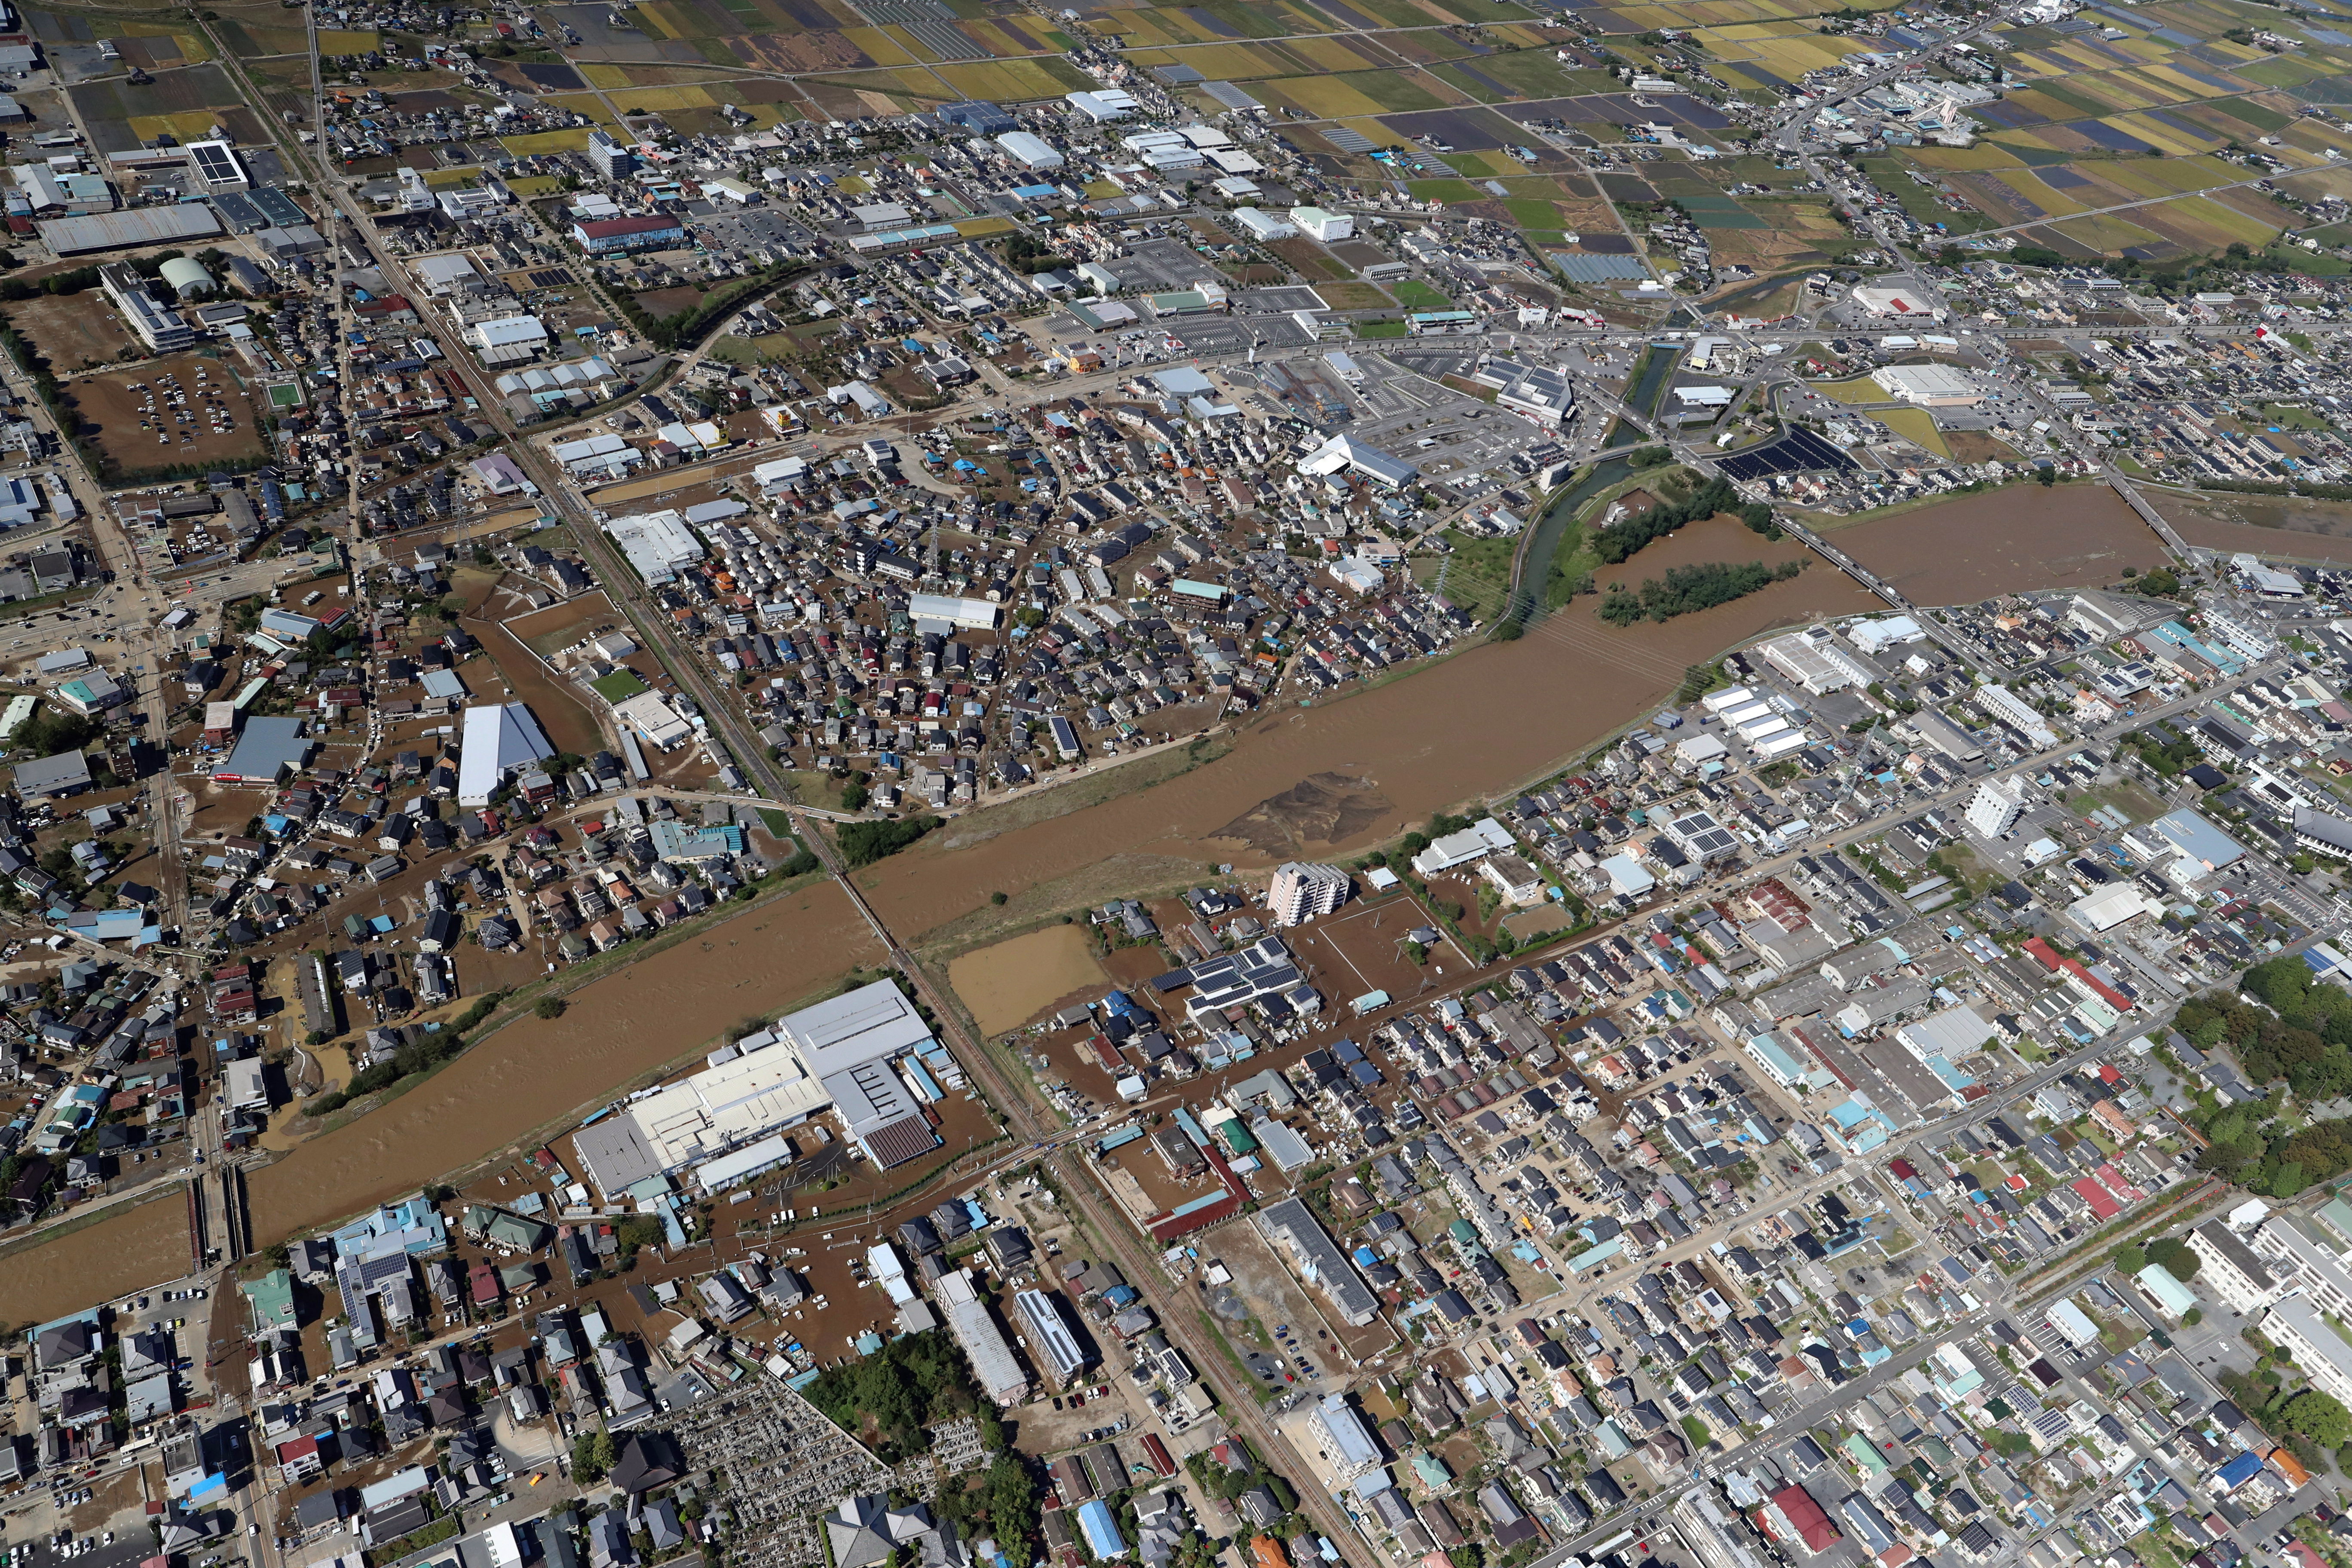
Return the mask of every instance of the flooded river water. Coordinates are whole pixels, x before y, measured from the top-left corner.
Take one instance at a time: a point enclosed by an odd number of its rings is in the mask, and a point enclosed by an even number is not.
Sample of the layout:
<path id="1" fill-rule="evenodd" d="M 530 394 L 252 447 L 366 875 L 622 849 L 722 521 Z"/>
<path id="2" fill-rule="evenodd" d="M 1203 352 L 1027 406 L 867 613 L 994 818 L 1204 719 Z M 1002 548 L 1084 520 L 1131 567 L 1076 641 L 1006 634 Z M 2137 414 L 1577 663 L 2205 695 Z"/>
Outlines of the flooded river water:
<path id="1" fill-rule="evenodd" d="M 1833 531 L 1834 542 L 1916 605 L 1962 605 L 2021 588 L 2112 584 L 2121 581 L 2126 565 L 2146 571 L 2165 560 L 2161 541 L 2107 486 L 2078 483 L 2046 487 L 2028 483 L 1960 497 L 1937 505 Z"/>
<path id="2" fill-rule="evenodd" d="M 1332 703 L 1268 710 L 1222 759 L 1150 789 L 974 844 L 971 831 L 957 832 L 952 851 L 919 845 L 859 877 L 880 914 L 907 940 L 976 909 L 994 889 L 1016 891 L 1063 879 L 1113 855 L 1156 856 L 1192 865 L 1262 864 L 1297 853 L 1335 854 L 1394 835 L 1408 823 L 1542 772 L 1643 711 L 1678 686 L 1686 668 L 1768 626 L 1865 609 L 1874 602 L 1848 580 L 1818 564 L 1795 578 L 1709 612 L 1621 630 L 1598 621 L 1590 595 L 1532 626 L 1519 641 L 1475 647 L 1435 667 Z M 1282 851 L 1225 830 L 1307 781 L 1350 780 L 1370 809 L 1319 817 L 1344 824 L 1338 843 L 1302 837 Z M 1702 561 L 1793 560 L 1805 553 L 1794 542 L 1769 543 L 1727 518 L 1688 527 L 1601 577 L 1633 584 L 1672 566 Z"/>
<path id="3" fill-rule="evenodd" d="M 1600 576 L 1602 588 L 1694 562 L 1808 559 L 1801 576 L 1705 613 L 1621 630 L 1598 621 L 1591 596 L 1534 625 L 1520 641 L 1476 647 L 1433 668 L 1329 704 L 1268 710 L 1219 761 L 1142 792 L 974 844 L 970 829 L 954 835 L 955 850 L 927 844 L 887 862 L 860 879 L 883 919 L 908 941 L 974 910 L 992 889 L 1021 889 L 1057 881 L 1113 855 L 1160 858 L 1168 868 L 1228 862 L 1255 868 L 1297 854 L 1340 855 L 1383 840 L 1427 816 L 1554 768 L 1668 697 L 1688 667 L 1771 626 L 1878 608 L 1879 602 L 1792 543 L 1770 544 L 1725 517 L 1686 528 Z M 2013 487 L 1839 530 L 1837 542 L 1923 605 L 1965 602 L 2019 588 L 2117 582 L 2126 564 L 2146 569 L 2162 559 L 2158 540 L 2105 486 Z M 1297 838 L 1278 849 L 1259 835 L 1230 832 L 1309 782 L 1352 784 L 1365 810 L 1325 816 L 1346 824 L 1334 839 Z"/>
<path id="4" fill-rule="evenodd" d="M 572 992 L 566 1015 L 555 1021 L 522 1016 L 433 1078 L 376 1111 L 300 1145 L 248 1181 L 256 1248 L 301 1235 L 506 1150 L 509 1144 L 715 1039 L 738 1020 L 785 1008 L 854 967 L 877 963 L 882 952 L 837 885 L 824 883 L 746 913 Z M 184 1204 L 166 1199 L 86 1228 L 50 1246 L 0 1260 L 0 1320 L 21 1324 L 184 1275 L 189 1258 Z"/>
<path id="5" fill-rule="evenodd" d="M 1220 759 L 1165 783 L 1067 815 L 992 834 L 984 812 L 858 876 L 878 912 L 908 942 L 983 906 L 992 890 L 1021 891 L 1070 879 L 1106 862 L 1201 869 L 1226 861 L 1255 868 L 1297 854 L 1340 855 L 1391 837 L 1412 823 L 1562 764 L 1668 697 L 1689 667 L 1769 627 L 1867 610 L 1878 602 L 1816 561 L 1798 577 L 1706 613 L 1619 630 L 1598 621 L 1591 596 L 1538 622 L 1517 642 L 1486 645 L 1340 701 L 1265 711 Z M 742 1016 L 778 1010 L 878 952 L 842 894 L 828 884 L 737 920 L 581 989 L 560 1021 L 521 1020 L 391 1106 L 297 1149 L 252 1180 L 255 1244 L 265 1247 L 480 1160 L 710 1039 Z M 2116 581 L 2124 564 L 2153 565 L 2157 542 L 2104 487 L 2012 488 L 1838 531 L 1838 543 L 1925 605 L 1972 600 L 2015 588 Z M 180 1275 L 187 1258 L 183 1205 L 167 1200 L 0 1262 L 0 1319 L 22 1324 Z M 1066 938 L 1043 932 L 1005 946 L 956 977 L 959 991 L 984 990 L 992 1027 L 1030 1016 L 1091 978 Z M 1690 526 L 1601 576 L 1603 588 L 1700 561 L 1797 560 L 1802 552 L 1721 519 Z"/>

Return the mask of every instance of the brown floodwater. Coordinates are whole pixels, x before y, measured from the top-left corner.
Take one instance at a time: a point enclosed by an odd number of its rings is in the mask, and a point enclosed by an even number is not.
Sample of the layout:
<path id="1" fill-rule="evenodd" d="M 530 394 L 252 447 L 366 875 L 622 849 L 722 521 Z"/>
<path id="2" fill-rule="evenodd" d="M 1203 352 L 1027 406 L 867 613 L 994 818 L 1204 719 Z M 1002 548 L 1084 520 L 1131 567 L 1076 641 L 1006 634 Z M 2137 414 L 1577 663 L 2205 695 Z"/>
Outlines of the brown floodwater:
<path id="1" fill-rule="evenodd" d="M 1166 783 L 1063 816 L 986 837 L 986 813 L 860 875 L 877 910 L 907 940 L 982 907 L 991 890 L 1020 891 L 1128 855 L 1260 867 L 1301 853 L 1340 855 L 1394 835 L 1409 824 L 1557 767 L 1661 701 L 1692 665 L 1771 627 L 1865 610 L 1878 602 L 1816 561 L 1798 578 L 1698 615 L 1619 630 L 1597 620 L 1591 597 L 1538 624 L 1518 642 L 1479 646 L 1428 669 L 1336 702 L 1269 710 L 1223 758 Z M 300 1234 L 466 1166 L 664 1064 L 744 1016 L 783 1007 L 877 951 L 839 891 L 828 883 L 583 987 L 561 1021 L 523 1020 L 383 1110 L 301 1146 L 250 1183 L 257 1247 Z M 2153 536 L 2103 487 L 2012 488 L 1839 531 L 1839 543 L 1923 604 L 1969 601 L 2021 587 L 2110 581 L 2159 558 Z M 0 1321 L 31 1322 L 182 1274 L 187 1255 L 183 1206 L 161 1201 L 0 1264 Z M 1604 585 L 1698 562 L 1799 559 L 1799 546 L 1768 543 L 1726 519 L 1692 525 L 1601 576 Z M 1006 977 L 1005 1006 L 1030 1004 L 1048 982 Z"/>
<path id="2" fill-rule="evenodd" d="M 16 1326 L 43 1322 L 148 1286 L 186 1275 L 192 1258 L 185 1199 L 176 1194 L 160 1197 L 38 1247 L 0 1259 L 0 1320 Z"/>
<path id="3" fill-rule="evenodd" d="M 523 1017 L 384 1109 L 301 1146 L 249 1180 L 256 1246 L 268 1246 L 409 1191 L 454 1170 L 494 1155 L 508 1143 L 671 1061 L 748 1016 L 779 1011 L 851 967 L 878 960 L 881 952 L 837 885 L 827 881 L 708 931 L 571 994 L 568 1012 L 556 1021 Z"/>
<path id="4" fill-rule="evenodd" d="M 311 1231 L 504 1151 L 509 1144 L 658 1068 L 749 1016 L 782 1010 L 851 968 L 877 962 L 882 952 L 837 885 L 829 881 L 751 911 L 577 990 L 562 1019 L 520 1018 L 423 1084 L 374 1112 L 300 1145 L 248 1179 L 254 1246 L 261 1247 Z M 184 1203 L 163 1199 L 74 1234 L 51 1246 L 0 1260 L 0 1321 L 30 1322 L 185 1274 L 189 1256 Z"/>
<path id="5" fill-rule="evenodd" d="M 949 981 L 983 1034 L 995 1035 L 1027 1023 L 1066 997 L 1086 989 L 1108 984 L 1108 975 L 1095 958 L 1089 927 L 1055 924 L 957 957 L 950 965 Z"/>
<path id="6" fill-rule="evenodd" d="M 879 914 L 906 941 L 976 909 L 993 889 L 1013 892 L 1055 880 L 1121 853 L 1259 866 L 1299 854 L 1338 854 L 1394 835 L 1411 822 L 1542 773 L 1670 695 L 1688 667 L 1772 626 L 1856 612 L 1874 603 L 1849 580 L 1815 562 L 1799 577 L 1701 614 L 1619 630 L 1598 620 L 1591 596 L 1538 624 L 1518 642 L 1482 645 L 1425 670 L 1332 703 L 1269 710 L 1225 756 L 1161 784 L 974 844 L 971 829 L 940 836 L 964 846 L 950 850 L 922 844 L 859 876 Z M 1812 559 L 1791 541 L 1773 545 L 1726 518 L 1689 526 L 1601 578 L 1633 584 L 1672 566 L 1705 561 Z M 1269 803 L 1310 779 L 1376 808 L 1276 814 L 1293 824 L 1335 823 L 1339 842 L 1314 838 L 1312 826 L 1280 841 L 1256 829 Z"/>
<path id="7" fill-rule="evenodd" d="M 2352 505 L 2302 498 L 2280 498 L 2218 494 L 2193 500 L 2171 493 L 2149 491 L 2151 500 L 2189 544 L 2231 552 L 2247 552 L 2269 558 L 2352 564 Z"/>
<path id="8" fill-rule="evenodd" d="M 1981 492 L 1834 531 L 1834 542 L 1916 605 L 1930 605 L 1972 603 L 2020 588 L 2110 584 L 2120 581 L 2126 565 L 2147 571 L 2166 558 L 2161 542 L 2120 497 L 2105 485 L 2042 486 L 2028 484 Z"/>
<path id="9" fill-rule="evenodd" d="M 1381 841 L 1419 820 L 1555 768 L 1670 695 L 1688 666 L 1774 626 L 1874 608 L 1880 602 L 1792 543 L 1769 544 L 1726 517 L 1690 526 L 1598 575 L 1603 588 L 1700 561 L 1807 560 L 1802 576 L 1701 614 L 1621 629 L 1599 621 L 1591 597 L 1536 625 L 1520 641 L 1480 646 L 1412 677 L 1318 707 L 1270 709 L 1219 760 L 1163 784 L 1055 819 L 972 843 L 986 816 L 887 862 L 861 879 L 877 910 L 906 940 L 973 910 L 992 889 L 1018 890 L 1068 876 L 1118 853 L 1257 868 L 1299 855 L 1340 855 Z M 2010 487 L 1838 531 L 1838 543 L 1922 605 L 1971 602 L 2000 591 L 2118 581 L 2124 566 L 2152 567 L 2163 559 L 2157 537 L 2105 486 Z"/>

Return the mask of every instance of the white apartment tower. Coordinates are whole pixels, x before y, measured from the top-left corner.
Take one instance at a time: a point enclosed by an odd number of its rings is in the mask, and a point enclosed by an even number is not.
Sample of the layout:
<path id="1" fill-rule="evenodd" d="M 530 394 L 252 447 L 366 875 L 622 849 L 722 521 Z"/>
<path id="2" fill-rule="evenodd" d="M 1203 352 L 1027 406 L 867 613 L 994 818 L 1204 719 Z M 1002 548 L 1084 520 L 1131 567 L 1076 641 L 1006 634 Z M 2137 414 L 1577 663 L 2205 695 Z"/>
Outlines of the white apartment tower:
<path id="1" fill-rule="evenodd" d="M 1351 887 L 1349 876 L 1334 866 L 1293 862 L 1281 865 L 1274 874 L 1269 892 L 1269 906 L 1276 926 L 1290 926 L 1337 910 L 1345 902 Z"/>
<path id="2" fill-rule="evenodd" d="M 599 174 L 608 181 L 618 181 L 627 174 L 635 165 L 635 157 L 631 150 L 600 129 L 592 132 L 585 152 L 590 162 Z"/>
<path id="3" fill-rule="evenodd" d="M 2008 833 L 2023 812 L 2025 785 L 2023 779 L 1980 780 L 1964 812 L 1968 825 L 1988 838 L 1998 838 Z"/>

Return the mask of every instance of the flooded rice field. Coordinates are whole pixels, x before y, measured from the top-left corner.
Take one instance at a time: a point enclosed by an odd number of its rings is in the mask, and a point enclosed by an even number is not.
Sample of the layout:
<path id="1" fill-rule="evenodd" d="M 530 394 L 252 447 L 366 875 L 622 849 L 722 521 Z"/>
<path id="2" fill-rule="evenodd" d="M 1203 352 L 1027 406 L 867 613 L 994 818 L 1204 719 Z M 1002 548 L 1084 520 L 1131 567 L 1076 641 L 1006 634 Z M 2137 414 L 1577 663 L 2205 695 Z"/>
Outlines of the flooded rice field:
<path id="1" fill-rule="evenodd" d="M 2111 584 L 2120 581 L 2126 565 L 2145 571 L 2164 561 L 2162 542 L 2119 496 L 2104 485 L 2075 484 L 2056 486 L 2018 485 L 1961 497 L 1939 504 L 1836 530 L 1834 542 L 1916 605 L 1930 605 L 1969 603 L 2021 588 Z"/>
<path id="2" fill-rule="evenodd" d="M 1107 982 L 1106 973 L 1093 955 L 1091 933 L 1087 926 L 1055 924 L 958 957 L 950 966 L 949 981 L 983 1034 L 993 1036 L 1038 1018 L 1065 999 Z"/>
<path id="3" fill-rule="evenodd" d="M 878 912 L 908 941 L 981 907 L 992 889 L 1017 892 L 1066 879 L 1116 855 L 1157 857 L 1163 865 L 1267 864 L 1301 855 L 1329 856 L 1376 842 L 1430 815 L 1543 773 L 1639 715 L 1675 689 L 1688 667 L 1769 627 L 1866 609 L 1875 601 L 1822 565 L 1744 599 L 1699 614 L 1621 630 L 1599 621 L 1591 596 L 1532 626 L 1519 641 L 1480 646 L 1427 669 L 1332 703 L 1268 710 L 1221 759 L 1146 790 L 973 844 L 986 813 L 960 823 L 955 851 L 919 846 L 860 875 Z M 1728 519 L 1715 519 L 1657 542 L 1602 579 L 1635 584 L 1671 566 L 1699 562 L 1797 559 L 1801 546 L 1769 543 Z"/>

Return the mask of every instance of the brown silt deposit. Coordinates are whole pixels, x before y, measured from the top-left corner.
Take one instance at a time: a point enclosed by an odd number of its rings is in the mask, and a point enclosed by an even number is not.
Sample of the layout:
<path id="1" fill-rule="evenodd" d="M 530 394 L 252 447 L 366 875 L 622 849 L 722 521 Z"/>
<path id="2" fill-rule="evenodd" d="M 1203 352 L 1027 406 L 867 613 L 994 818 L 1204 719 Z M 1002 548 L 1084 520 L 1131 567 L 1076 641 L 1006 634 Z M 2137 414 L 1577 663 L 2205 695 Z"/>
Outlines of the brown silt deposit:
<path id="1" fill-rule="evenodd" d="M 1423 672 L 1313 708 L 1271 704 L 1227 755 L 1164 784 L 1051 820 L 988 836 L 986 811 L 959 822 L 953 851 L 921 845 L 858 875 L 878 913 L 907 940 L 980 908 L 992 889 L 1015 892 L 1049 886 L 1114 857 L 1157 867 L 1171 880 L 1224 861 L 1255 868 L 1295 858 L 1342 855 L 1402 831 L 1409 824 L 1553 768 L 1671 693 L 1688 667 L 1769 627 L 1866 609 L 1877 602 L 1826 566 L 1813 565 L 1798 577 L 1707 612 L 1620 630 L 1598 622 L 1591 596 L 1534 626 L 1521 640 L 1475 647 Z M 1632 584 L 1673 566 L 1709 561 L 1792 560 L 1807 553 L 1792 541 L 1770 544 L 1727 518 L 1690 525 L 1601 577 Z"/>

